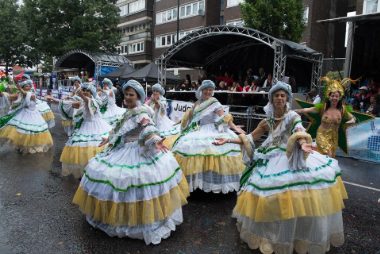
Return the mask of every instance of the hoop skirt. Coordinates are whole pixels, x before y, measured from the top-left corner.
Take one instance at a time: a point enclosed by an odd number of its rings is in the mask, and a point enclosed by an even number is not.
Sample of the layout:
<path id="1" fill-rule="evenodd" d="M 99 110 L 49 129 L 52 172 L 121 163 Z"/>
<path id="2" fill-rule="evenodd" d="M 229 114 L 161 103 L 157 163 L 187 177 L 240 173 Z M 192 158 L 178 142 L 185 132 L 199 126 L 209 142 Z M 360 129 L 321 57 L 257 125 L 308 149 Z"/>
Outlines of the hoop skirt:
<path id="1" fill-rule="evenodd" d="M 231 143 L 221 146 L 212 145 L 216 138 L 236 139 L 238 136 L 228 128 L 227 123 L 233 119 L 230 115 L 217 116 L 215 112 L 224 108 L 215 98 L 211 98 L 194 107 L 192 114 L 192 119 L 188 121 L 189 123 L 175 142 L 173 146 L 172 150 L 188 181 L 191 192 L 198 188 L 206 192 L 222 193 L 226 193 L 239 190 L 239 180 L 244 167 L 242 160 L 241 148 L 240 145 Z"/>
<path id="2" fill-rule="evenodd" d="M 65 176 L 72 174 L 77 178 L 81 177 L 84 169 L 90 159 L 94 157 L 98 153 L 104 149 L 97 146 L 102 142 L 103 138 L 107 138 L 112 127 L 102 119 L 100 115 L 97 103 L 95 99 L 90 99 L 87 104 L 84 102 L 83 108 L 77 112 L 75 119 L 75 127 L 73 132 L 66 143 L 61 155 L 60 160 L 62 163 L 62 175 Z"/>
<path id="3" fill-rule="evenodd" d="M 253 249 L 259 248 L 262 253 L 279 253 L 292 254 L 294 249 L 297 253 L 324 253 L 329 250 L 330 245 L 339 246 L 343 244 L 344 240 L 342 215 L 341 211 L 344 207 L 343 201 L 347 196 L 341 177 L 341 172 L 337 160 L 315 152 L 311 153 L 306 160 L 296 140 L 306 134 L 302 126 L 299 116 L 291 110 L 280 125 L 271 133 L 261 147 L 256 150 L 251 163 L 246 169 L 241 179 L 242 187 L 238 195 L 237 203 L 233 211 L 233 215 L 237 220 L 241 238 Z M 302 167 L 295 167 L 299 162 L 291 163 L 297 159 L 301 161 Z M 301 132 L 294 132 L 297 128 Z"/>
<path id="4" fill-rule="evenodd" d="M 32 93 L 28 92 L 18 108 L 11 111 L 6 115 L 0 119 L 0 139 L 12 145 L 21 152 L 26 153 L 46 152 L 54 144 L 46 122 L 36 108 L 36 102 L 31 99 Z"/>
<path id="5" fill-rule="evenodd" d="M 113 148 L 108 148 L 89 161 L 79 187 L 74 197 L 73 201 L 86 216 L 87 221 L 93 226 L 102 230 L 110 236 L 127 237 L 144 240 L 146 244 L 159 244 L 161 240 L 170 236 L 171 231 L 175 231 L 176 225 L 183 223 L 182 207 L 186 202 L 186 198 L 189 194 L 186 180 L 179 166 L 171 152 L 164 153 L 154 148 L 154 141 L 160 140 L 157 130 L 151 124 L 145 125 L 141 124 L 143 119 L 150 119 L 143 106 L 127 111 L 121 125 L 109 141 Z"/>
<path id="6" fill-rule="evenodd" d="M 47 102 L 37 99 L 36 100 L 36 107 L 38 111 L 39 111 L 46 122 L 47 122 L 49 130 L 55 126 L 55 117 L 53 112 Z"/>

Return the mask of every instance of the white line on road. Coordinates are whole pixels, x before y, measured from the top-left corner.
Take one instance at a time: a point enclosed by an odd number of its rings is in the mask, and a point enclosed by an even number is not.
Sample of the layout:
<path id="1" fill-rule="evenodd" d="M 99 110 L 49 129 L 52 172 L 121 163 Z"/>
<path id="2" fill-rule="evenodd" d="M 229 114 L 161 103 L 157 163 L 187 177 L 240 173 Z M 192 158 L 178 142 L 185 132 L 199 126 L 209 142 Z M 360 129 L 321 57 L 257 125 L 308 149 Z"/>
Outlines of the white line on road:
<path id="1" fill-rule="evenodd" d="M 363 188 L 375 191 L 380 192 L 380 189 L 375 188 L 371 187 L 358 184 L 350 182 L 344 181 L 343 181 L 344 183 L 350 185 Z"/>

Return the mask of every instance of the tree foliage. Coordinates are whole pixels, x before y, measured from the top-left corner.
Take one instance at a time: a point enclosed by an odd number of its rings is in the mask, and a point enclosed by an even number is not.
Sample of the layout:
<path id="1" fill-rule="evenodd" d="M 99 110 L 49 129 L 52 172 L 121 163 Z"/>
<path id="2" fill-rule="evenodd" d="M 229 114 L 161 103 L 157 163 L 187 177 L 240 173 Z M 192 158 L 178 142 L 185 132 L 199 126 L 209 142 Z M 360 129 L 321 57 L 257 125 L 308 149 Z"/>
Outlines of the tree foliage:
<path id="1" fill-rule="evenodd" d="M 302 33 L 304 29 L 303 12 L 303 5 L 301 0 L 245 0 L 245 2 L 241 4 L 241 9 L 242 15 L 245 25 L 273 36 L 279 38 L 291 40 L 297 42 L 301 39 Z"/>
<path id="2" fill-rule="evenodd" d="M 23 0 L 22 12 L 27 28 L 27 42 L 31 49 L 29 53 L 31 59 L 38 60 L 62 55 L 68 51 L 74 49 L 82 49 L 90 51 L 115 51 L 115 48 L 119 43 L 121 36 L 117 28 L 119 20 L 119 9 L 114 5 L 116 1 L 102 0 Z"/>
<path id="3" fill-rule="evenodd" d="M 4 62 L 7 68 L 16 64 L 21 64 L 25 62 L 24 49 L 25 51 L 24 37 L 25 25 L 22 21 L 19 11 L 19 7 L 17 4 L 17 0 L 0 0 L 0 22 L 1 26 L 0 37 L 0 62 Z"/>

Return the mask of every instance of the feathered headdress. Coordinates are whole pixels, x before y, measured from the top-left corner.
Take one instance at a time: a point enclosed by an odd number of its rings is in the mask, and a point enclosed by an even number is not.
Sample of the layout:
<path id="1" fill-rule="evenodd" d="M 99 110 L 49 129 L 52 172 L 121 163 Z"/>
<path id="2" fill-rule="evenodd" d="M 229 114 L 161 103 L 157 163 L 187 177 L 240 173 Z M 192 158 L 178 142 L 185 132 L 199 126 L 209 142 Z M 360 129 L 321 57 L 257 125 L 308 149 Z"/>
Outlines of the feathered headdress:
<path id="1" fill-rule="evenodd" d="M 348 86 L 352 83 L 354 83 L 354 84 L 360 80 L 360 78 L 355 80 L 353 80 L 349 78 L 344 78 L 343 80 L 339 80 L 331 79 L 327 77 L 322 77 L 321 80 L 326 82 L 325 90 L 324 94 L 325 98 L 329 98 L 328 97 L 331 93 L 338 92 L 340 93 L 340 98 L 342 98 L 345 94 L 345 92 Z"/>

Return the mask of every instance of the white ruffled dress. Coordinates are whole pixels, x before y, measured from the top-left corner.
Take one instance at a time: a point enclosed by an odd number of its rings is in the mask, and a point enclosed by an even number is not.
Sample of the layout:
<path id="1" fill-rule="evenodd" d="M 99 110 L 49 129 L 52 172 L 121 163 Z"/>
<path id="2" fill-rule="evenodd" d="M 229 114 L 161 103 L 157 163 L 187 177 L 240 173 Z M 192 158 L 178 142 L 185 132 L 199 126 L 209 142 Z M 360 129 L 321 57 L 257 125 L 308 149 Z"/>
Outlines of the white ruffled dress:
<path id="1" fill-rule="evenodd" d="M 104 90 L 105 96 L 107 96 L 107 102 L 105 106 L 104 107 L 105 112 L 102 112 L 102 118 L 108 122 L 113 128 L 116 126 L 117 122 L 121 120 L 126 110 L 125 108 L 118 107 L 116 104 L 115 95 L 112 89 L 108 89 L 110 90 Z"/>
<path id="2" fill-rule="evenodd" d="M 160 132 L 160 136 L 165 137 L 167 137 L 179 134 L 180 130 L 180 125 L 176 125 L 167 115 L 167 104 L 166 100 L 167 99 L 160 95 L 160 99 L 158 103 L 158 107 L 156 107 L 156 104 L 151 100 L 147 103 L 153 110 L 154 111 L 153 120 L 155 123 L 157 128 Z"/>
<path id="3" fill-rule="evenodd" d="M 244 167 L 240 145 L 231 143 L 226 144 L 222 146 L 216 146 L 212 143 L 218 138 L 235 139 L 239 137 L 229 129 L 227 122 L 225 122 L 227 115 L 219 116 L 215 113 L 224 107 L 213 97 L 201 103 L 197 103 L 192 111 L 192 117 L 188 121 L 187 127 L 183 129 L 180 135 L 174 144 L 172 150 L 188 181 L 191 192 L 199 188 L 205 192 L 226 193 L 239 190 L 239 180 Z"/>
<path id="4" fill-rule="evenodd" d="M 65 176 L 72 174 L 77 178 L 81 177 L 84 169 L 90 159 L 94 157 L 99 152 L 103 150 L 103 148 L 99 146 L 103 139 L 108 137 L 112 127 L 100 116 L 99 107 L 95 99 L 91 97 L 86 104 L 86 102 L 82 102 L 81 108 L 74 117 L 74 131 L 66 143 L 61 155 L 60 161 L 62 162 L 62 175 Z"/>
<path id="5" fill-rule="evenodd" d="M 1 117 L 7 114 L 10 110 L 10 106 L 11 104 L 9 100 L 9 94 L 5 92 L 4 91 L 2 96 L 0 96 L 0 117 Z"/>
<path id="6" fill-rule="evenodd" d="M 55 117 L 53 112 L 47 102 L 42 100 L 36 99 L 36 107 L 37 109 L 45 120 L 47 122 L 49 130 L 55 126 Z"/>
<path id="7" fill-rule="evenodd" d="M 74 129 L 74 116 L 78 113 L 78 109 L 73 108 L 73 103 L 78 102 L 83 102 L 83 101 L 79 96 L 75 95 L 74 96 L 65 98 L 65 99 L 59 101 L 58 110 L 60 112 L 61 118 L 61 123 L 64 129 L 65 133 L 69 136 L 71 136 Z"/>
<path id="8" fill-rule="evenodd" d="M 342 213 L 344 206 L 343 201 L 347 196 L 341 177 L 341 170 L 336 160 L 313 151 L 305 160 L 304 154 L 296 141 L 293 146 L 291 142 L 296 140 L 298 134 L 307 135 L 302 125 L 299 115 L 293 111 L 289 111 L 281 122 L 271 131 L 263 144 L 256 150 L 250 163 L 243 174 L 241 181 L 242 186 L 239 192 L 237 202 L 232 215 L 237 219 L 241 238 L 253 249 L 259 248 L 262 253 L 267 254 L 271 253 L 292 254 L 294 249 L 298 254 L 310 253 L 321 254 L 327 252 L 331 244 L 335 246 L 342 245 L 344 240 Z M 289 154 L 289 147 L 295 147 L 293 152 Z M 252 143 L 252 135 L 247 135 Z M 268 125 L 271 126 L 271 121 L 267 120 Z"/>
<path id="9" fill-rule="evenodd" d="M 46 122 L 36 107 L 36 101 L 31 99 L 33 94 L 32 92 L 27 92 L 25 96 L 19 95 L 19 98 L 14 102 L 19 106 L 12 110 L 6 115 L 0 118 L 0 139 L 12 145 L 21 152 L 26 153 L 46 152 L 54 144 Z"/>
<path id="10" fill-rule="evenodd" d="M 93 226 L 102 230 L 110 236 L 126 237 L 144 240 L 146 244 L 158 244 L 170 235 L 183 220 L 182 207 L 186 202 L 186 198 L 189 194 L 186 180 L 179 166 L 171 152 L 161 152 L 155 148 L 155 143 L 162 139 L 153 125 L 145 106 L 139 106 L 133 109 L 128 109 L 124 116 L 123 120 L 119 123 L 110 139 L 111 146 L 98 155 L 89 162 L 86 168 L 79 187 L 74 197 L 73 201 L 86 216 L 87 221 Z"/>

